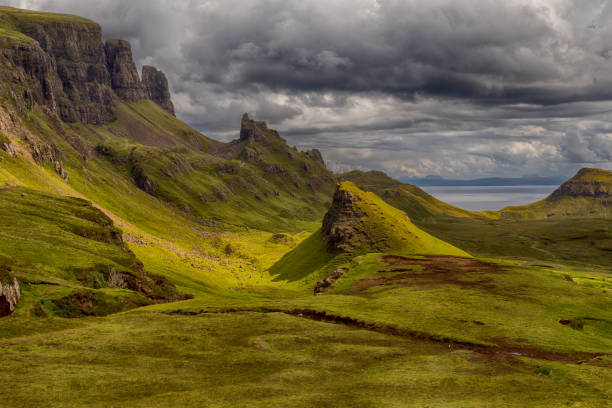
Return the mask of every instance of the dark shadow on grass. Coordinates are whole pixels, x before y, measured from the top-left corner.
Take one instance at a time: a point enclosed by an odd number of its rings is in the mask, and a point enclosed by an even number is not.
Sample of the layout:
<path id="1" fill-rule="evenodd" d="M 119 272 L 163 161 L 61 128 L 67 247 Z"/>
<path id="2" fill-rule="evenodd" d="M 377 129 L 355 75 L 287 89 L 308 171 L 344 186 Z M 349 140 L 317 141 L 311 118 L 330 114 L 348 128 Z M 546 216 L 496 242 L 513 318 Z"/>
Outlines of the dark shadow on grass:
<path id="1" fill-rule="evenodd" d="M 317 230 L 302 242 L 294 249 L 282 257 L 270 270 L 270 275 L 275 276 L 274 281 L 286 281 L 293 282 L 304 278 L 327 264 L 333 257 L 327 251 L 327 243 L 325 238 L 321 234 L 321 230 Z"/>

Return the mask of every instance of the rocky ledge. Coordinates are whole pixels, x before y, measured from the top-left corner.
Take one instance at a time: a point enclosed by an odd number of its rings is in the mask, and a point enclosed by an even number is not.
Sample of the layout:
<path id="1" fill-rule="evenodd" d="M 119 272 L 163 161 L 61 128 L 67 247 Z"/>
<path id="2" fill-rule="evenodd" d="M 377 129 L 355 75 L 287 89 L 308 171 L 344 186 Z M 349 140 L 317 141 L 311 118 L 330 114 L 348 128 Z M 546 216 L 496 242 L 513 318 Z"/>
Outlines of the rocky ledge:
<path id="1" fill-rule="evenodd" d="M 173 115 L 175 115 L 174 106 L 171 100 L 167 78 L 163 72 L 151 66 L 143 66 L 142 73 L 142 84 L 144 92 L 146 98 L 155 102 Z"/>

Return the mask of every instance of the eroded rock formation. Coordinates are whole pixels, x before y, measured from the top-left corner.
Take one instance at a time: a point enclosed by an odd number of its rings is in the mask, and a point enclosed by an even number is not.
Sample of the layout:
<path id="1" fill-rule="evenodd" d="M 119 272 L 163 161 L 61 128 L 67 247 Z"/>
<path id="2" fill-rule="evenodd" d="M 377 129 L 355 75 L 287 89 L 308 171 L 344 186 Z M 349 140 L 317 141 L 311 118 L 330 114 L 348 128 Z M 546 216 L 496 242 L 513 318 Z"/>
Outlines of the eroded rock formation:
<path id="1" fill-rule="evenodd" d="M 314 295 L 316 296 L 321 294 L 328 290 L 331 286 L 343 276 L 348 270 L 344 268 L 338 268 L 325 278 L 317 282 L 314 289 Z"/>
<path id="2" fill-rule="evenodd" d="M 253 141 L 264 145 L 268 144 L 271 138 L 277 138 L 283 140 L 275 129 L 269 129 L 265 121 L 256 121 L 250 119 L 247 113 L 245 113 L 242 118 L 241 122 L 240 141 Z"/>
<path id="3" fill-rule="evenodd" d="M 174 106 L 171 100 L 167 78 L 163 72 L 151 66 L 143 66 L 142 73 L 142 85 L 144 90 L 145 98 L 149 99 L 155 102 L 173 115 L 175 115 Z"/>
<path id="4" fill-rule="evenodd" d="M 332 204 L 330 208 L 323 219 L 322 230 L 323 235 L 328 238 L 328 251 L 333 254 L 338 254 L 350 251 L 351 240 L 357 236 L 359 232 L 356 226 L 359 220 L 366 215 L 359 210 L 355 204 L 361 199 L 349 191 L 338 187 L 334 195 Z"/>
<path id="5" fill-rule="evenodd" d="M 141 81 L 133 60 L 129 43 L 122 40 L 110 40 L 103 44 L 100 25 L 86 20 L 73 21 L 28 19 L 16 14 L 6 19 L 18 39 L 7 37 L 0 47 L 0 95 L 11 99 L 23 114 L 36 104 L 57 115 L 65 122 L 79 122 L 89 124 L 103 124 L 114 120 L 113 106 L 118 98 L 128 102 L 137 102 L 150 98 L 168 111 L 173 112 L 167 81 L 163 73 L 151 67 L 144 69 L 145 81 Z"/>
<path id="6" fill-rule="evenodd" d="M 127 41 L 116 39 L 106 41 L 105 47 L 107 67 L 110 75 L 110 82 L 113 90 L 121 99 L 127 102 L 137 102 L 145 99 L 145 93 L 140 80 L 136 66 L 132 58 L 131 45 Z"/>
<path id="7" fill-rule="evenodd" d="M 13 277 L 12 282 L 8 278 L 6 283 L 0 280 L 0 317 L 4 317 L 12 314 L 16 306 L 20 299 L 21 295 L 20 288 L 17 279 Z"/>

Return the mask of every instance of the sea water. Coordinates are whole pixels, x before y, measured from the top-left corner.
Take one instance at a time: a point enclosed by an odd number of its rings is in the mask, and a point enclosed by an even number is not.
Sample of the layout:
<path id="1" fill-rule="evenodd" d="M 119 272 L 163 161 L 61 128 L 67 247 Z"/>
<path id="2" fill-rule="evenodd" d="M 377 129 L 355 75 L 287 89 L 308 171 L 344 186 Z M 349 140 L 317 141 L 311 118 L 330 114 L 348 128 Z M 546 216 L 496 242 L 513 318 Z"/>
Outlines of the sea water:
<path id="1" fill-rule="evenodd" d="M 458 207 L 470 210 L 498 210 L 508 206 L 512 206 L 529 204 L 544 199 L 559 186 L 523 185 L 518 186 L 436 186 L 420 187 L 425 191 L 440 200 Z"/>

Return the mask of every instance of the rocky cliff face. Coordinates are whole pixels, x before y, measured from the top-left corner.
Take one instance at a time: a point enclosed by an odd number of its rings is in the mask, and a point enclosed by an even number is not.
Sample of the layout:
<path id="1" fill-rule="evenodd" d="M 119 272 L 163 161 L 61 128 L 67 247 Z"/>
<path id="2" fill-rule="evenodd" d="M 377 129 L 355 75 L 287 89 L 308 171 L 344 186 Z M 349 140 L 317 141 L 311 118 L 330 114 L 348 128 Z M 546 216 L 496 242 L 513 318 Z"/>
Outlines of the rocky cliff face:
<path id="1" fill-rule="evenodd" d="M 69 122 L 102 123 L 112 120 L 113 116 L 110 108 L 112 100 L 105 53 L 101 40 L 101 28 L 96 24 L 46 22 L 26 23 L 18 25 L 23 33 L 37 42 L 40 49 L 34 44 L 26 51 L 27 57 L 45 62 L 39 73 L 36 66 L 20 65 L 18 61 L 14 61 L 17 68 L 23 67 L 27 71 L 42 74 L 33 77 L 40 80 L 40 88 L 44 97 L 42 102 L 52 110 L 57 112 L 62 120 Z M 15 55 L 19 57 L 19 50 Z"/>
<path id="2" fill-rule="evenodd" d="M 568 197 L 583 197 L 608 198 L 612 198 L 612 172 L 604 170 L 583 168 L 576 175 L 569 180 L 565 182 L 556 190 L 552 193 L 551 198 Z"/>
<path id="3" fill-rule="evenodd" d="M 145 97 L 155 102 L 173 115 L 175 115 L 174 106 L 171 100 L 167 78 L 163 72 L 151 66 L 143 66 L 142 75 L 142 84 L 144 91 Z"/>
<path id="4" fill-rule="evenodd" d="M 351 239 L 361 233 L 355 226 L 365 214 L 359 210 L 355 204 L 361 199 L 349 191 L 340 187 L 339 185 L 334 194 L 332 205 L 324 217 L 322 225 L 322 233 L 328 240 L 328 253 L 337 254 L 347 252 L 351 249 L 350 244 Z"/>
<path id="5" fill-rule="evenodd" d="M 118 40 L 110 40 L 103 44 L 100 25 L 84 19 L 40 19 L 3 6 L 0 10 L 0 21 L 8 27 L 0 32 L 0 77 L 6 86 L 0 87 L 0 93 L 14 102 L 18 109 L 23 112 L 30 109 L 36 104 L 59 116 L 63 121 L 102 124 L 114 120 L 113 106 L 117 98 L 129 102 L 136 102 L 151 98 L 168 110 L 171 105 L 167 83 L 163 74 L 159 72 L 155 75 L 147 74 L 148 78 L 144 85 L 141 81 L 133 61 L 129 42 Z"/>
<path id="6" fill-rule="evenodd" d="M 145 95 L 137 70 L 136 66 L 132 58 L 132 53 L 130 44 L 123 40 L 116 39 L 112 40 L 108 40 L 105 45 L 107 67 L 110 75 L 110 84 L 115 93 L 123 100 L 127 102 L 137 102 L 145 99 Z"/>

